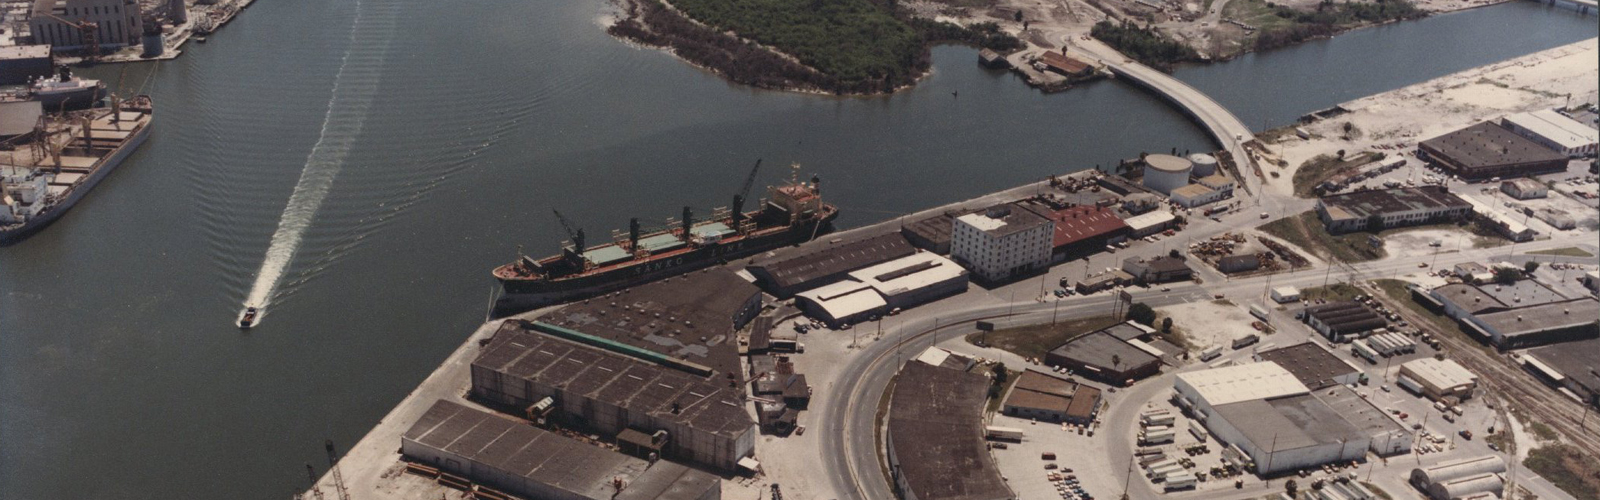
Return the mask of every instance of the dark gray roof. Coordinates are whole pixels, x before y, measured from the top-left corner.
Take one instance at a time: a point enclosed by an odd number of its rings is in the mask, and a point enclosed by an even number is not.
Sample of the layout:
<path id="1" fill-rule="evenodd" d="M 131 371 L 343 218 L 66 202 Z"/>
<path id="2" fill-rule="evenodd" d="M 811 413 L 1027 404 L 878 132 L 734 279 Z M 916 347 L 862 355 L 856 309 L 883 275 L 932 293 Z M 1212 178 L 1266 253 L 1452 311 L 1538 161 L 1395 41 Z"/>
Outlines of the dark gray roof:
<path id="1" fill-rule="evenodd" d="M 1321 202 L 1328 206 L 1340 208 L 1356 218 L 1429 208 L 1437 209 L 1450 208 L 1470 209 L 1470 204 L 1440 186 L 1422 186 L 1380 190 L 1357 191 L 1321 197 Z"/>
<path id="2" fill-rule="evenodd" d="M 1600 338 L 1596 338 L 1540 347 L 1530 350 L 1530 354 L 1541 362 L 1558 371 L 1578 384 L 1592 392 L 1600 392 Z"/>
<path id="3" fill-rule="evenodd" d="M 702 364 L 722 373 L 739 371 L 737 340 L 734 335 L 734 317 L 751 298 L 760 293 L 759 289 L 725 268 L 712 268 L 646 284 L 571 304 L 541 317 L 539 321 Z"/>
<path id="4" fill-rule="evenodd" d="M 743 390 L 729 387 L 722 373 L 709 377 L 701 377 L 633 357 L 576 343 L 527 329 L 519 322 L 507 321 L 472 364 L 517 379 L 535 380 L 539 384 L 563 388 L 567 394 L 593 399 L 721 436 L 736 436 L 747 431 L 753 424 L 743 405 Z M 675 403 L 679 412 L 672 412 Z"/>
<path id="5" fill-rule="evenodd" d="M 1051 351 L 1052 354 L 1092 366 L 1115 370 L 1126 371 L 1152 363 L 1160 363 L 1160 358 L 1134 346 L 1112 334 L 1102 330 L 1081 336 L 1066 343 Z M 1113 364 L 1113 356 L 1117 357 L 1118 363 Z"/>
<path id="6" fill-rule="evenodd" d="M 916 249 L 899 233 L 887 233 L 879 235 L 835 244 L 823 244 L 807 248 L 805 253 L 773 261 L 758 262 L 750 267 L 763 269 L 766 274 L 770 275 L 774 285 L 781 288 L 788 288 L 822 278 L 844 273 L 913 254 Z"/>
<path id="7" fill-rule="evenodd" d="M 502 475 L 526 478 L 534 482 L 592 499 L 623 499 L 694 500 L 713 490 L 720 490 L 720 480 L 712 475 L 660 460 L 654 464 L 543 430 L 524 423 L 441 399 L 436 402 L 403 434 L 403 439 L 458 456 L 497 470 Z M 615 497 L 611 484 L 613 478 L 622 478 L 629 485 Z"/>
<path id="8" fill-rule="evenodd" d="M 1477 314 L 1476 319 L 1507 337 L 1539 334 L 1561 329 L 1593 325 L 1600 320 L 1600 302 L 1592 297 L 1586 297 L 1560 302 L 1552 302 L 1500 311 Z"/>
<path id="9" fill-rule="evenodd" d="M 1003 237 L 1053 223 L 1052 221 L 1016 203 L 1008 203 L 987 208 L 983 211 L 978 211 L 975 215 L 1001 221 L 1003 225 L 997 228 L 983 230 L 987 233 L 996 237 Z"/>
<path id="10" fill-rule="evenodd" d="M 1492 122 L 1483 122 L 1466 128 L 1424 141 L 1420 145 L 1447 157 L 1452 161 L 1472 169 L 1522 163 L 1548 161 L 1565 161 L 1565 156 Z"/>
<path id="11" fill-rule="evenodd" d="M 1184 259 L 1167 256 L 1160 256 L 1149 259 L 1143 259 L 1136 257 L 1131 257 L 1124 260 L 1124 270 L 1134 265 L 1141 264 L 1147 267 L 1150 272 L 1161 274 L 1184 271 L 1191 271 Z"/>
<path id="12" fill-rule="evenodd" d="M 1388 323 L 1385 319 L 1365 306 L 1352 301 L 1345 301 L 1310 307 L 1305 310 L 1312 317 L 1325 324 L 1336 333 L 1344 333 L 1364 331 L 1384 326 Z"/>
<path id="13" fill-rule="evenodd" d="M 1263 361 L 1271 361 L 1286 369 L 1310 389 L 1315 390 L 1338 384 L 1333 379 L 1359 371 L 1333 353 L 1314 343 L 1306 342 L 1299 344 L 1260 352 L 1256 354 Z"/>
<path id="14" fill-rule="evenodd" d="M 1273 450 L 1282 451 L 1327 444 L 1363 440 L 1365 436 L 1330 407 L 1310 394 L 1301 394 L 1268 400 L 1258 399 L 1221 405 L 1213 408 L 1234 427 L 1243 433 L 1246 439 L 1262 450 Z"/>
<path id="15" fill-rule="evenodd" d="M 1015 498 L 988 453 L 983 434 L 983 419 L 989 379 L 983 375 L 937 367 L 917 362 L 905 363 L 897 378 L 890 399 L 888 426 L 888 438 L 905 480 L 917 498 L 928 500 L 998 500 Z"/>

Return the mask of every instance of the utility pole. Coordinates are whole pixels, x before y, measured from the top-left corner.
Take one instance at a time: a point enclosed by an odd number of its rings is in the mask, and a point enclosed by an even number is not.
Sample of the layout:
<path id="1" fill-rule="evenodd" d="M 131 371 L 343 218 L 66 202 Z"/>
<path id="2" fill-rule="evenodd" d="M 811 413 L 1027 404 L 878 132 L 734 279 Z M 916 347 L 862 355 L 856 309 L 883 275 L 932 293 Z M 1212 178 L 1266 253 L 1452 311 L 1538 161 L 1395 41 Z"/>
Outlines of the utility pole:
<path id="1" fill-rule="evenodd" d="M 1127 473 L 1125 477 L 1124 493 L 1121 498 L 1126 499 L 1128 498 L 1128 494 L 1131 483 L 1131 478 L 1133 471 L 1133 466 L 1135 455 L 1130 454 Z"/>

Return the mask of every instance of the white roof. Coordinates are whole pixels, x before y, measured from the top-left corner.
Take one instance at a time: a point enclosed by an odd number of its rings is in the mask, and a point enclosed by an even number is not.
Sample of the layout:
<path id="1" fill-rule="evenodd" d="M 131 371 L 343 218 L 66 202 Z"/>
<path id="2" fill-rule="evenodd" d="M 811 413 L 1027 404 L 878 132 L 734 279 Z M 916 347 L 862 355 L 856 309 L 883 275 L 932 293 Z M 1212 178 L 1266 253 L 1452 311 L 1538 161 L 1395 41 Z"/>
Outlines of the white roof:
<path id="1" fill-rule="evenodd" d="M 798 294 L 800 298 L 815 303 L 822 308 L 834 319 L 844 318 L 877 308 L 884 308 L 887 304 L 882 296 L 868 285 L 854 280 L 844 280 L 842 281 Z"/>
<path id="2" fill-rule="evenodd" d="M 1175 221 L 1175 216 L 1170 212 L 1163 210 L 1154 211 L 1129 218 L 1124 221 L 1134 232 Z"/>
<path id="3" fill-rule="evenodd" d="M 892 296 L 927 287 L 961 277 L 967 272 L 962 266 L 942 256 L 929 252 L 920 252 L 912 255 L 848 273 L 850 277 L 871 287 L 884 296 Z"/>
<path id="4" fill-rule="evenodd" d="M 922 352 L 916 359 L 924 363 L 934 366 L 940 366 L 951 356 L 952 352 L 936 347 L 929 347 Z"/>
<path id="5" fill-rule="evenodd" d="M 1504 225 L 1511 233 L 1521 233 L 1529 229 L 1526 225 L 1514 219 L 1503 214 L 1497 210 L 1490 204 L 1476 199 L 1470 196 L 1464 196 L 1463 199 L 1472 205 L 1474 212 L 1481 216 L 1489 218 L 1495 222 Z"/>
<path id="6" fill-rule="evenodd" d="M 1194 388 L 1201 398 L 1213 407 L 1238 402 L 1274 398 L 1308 393 L 1309 389 L 1292 374 L 1274 362 L 1252 363 L 1178 374 L 1178 379 Z"/>
<path id="7" fill-rule="evenodd" d="M 1272 289 L 1276 293 L 1280 296 L 1288 297 L 1293 296 L 1299 296 L 1299 291 L 1296 287 L 1290 286 L 1283 286 Z"/>
<path id="8" fill-rule="evenodd" d="M 1504 121 L 1512 123 L 1550 140 L 1566 148 L 1577 148 L 1600 141 L 1600 132 L 1583 124 L 1549 109 L 1535 111 L 1505 116 Z"/>
<path id="9" fill-rule="evenodd" d="M 1440 360 L 1431 357 L 1414 360 L 1406 363 L 1401 366 L 1419 379 L 1417 382 L 1439 388 L 1448 388 L 1475 383 L 1477 377 L 1458 363 L 1450 359 Z"/>
<path id="10" fill-rule="evenodd" d="M 1145 342 L 1135 339 L 1131 339 L 1124 341 L 1127 343 L 1149 354 L 1158 358 L 1164 357 L 1165 353 Z"/>
<path id="11" fill-rule="evenodd" d="M 997 218 L 992 218 L 980 213 L 968 214 L 955 218 L 958 220 L 983 231 L 992 231 L 1005 226 L 1005 222 L 1001 219 Z"/>

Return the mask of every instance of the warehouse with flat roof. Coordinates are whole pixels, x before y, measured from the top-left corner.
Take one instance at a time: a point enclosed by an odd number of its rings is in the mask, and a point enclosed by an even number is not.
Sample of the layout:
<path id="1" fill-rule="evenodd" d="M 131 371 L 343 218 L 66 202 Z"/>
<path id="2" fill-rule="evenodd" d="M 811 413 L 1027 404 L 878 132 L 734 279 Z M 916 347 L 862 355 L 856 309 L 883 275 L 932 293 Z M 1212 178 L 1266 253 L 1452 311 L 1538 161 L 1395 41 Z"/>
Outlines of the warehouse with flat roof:
<path id="1" fill-rule="evenodd" d="M 1268 361 L 1273 362 L 1286 369 L 1311 390 L 1316 390 L 1335 385 L 1358 383 L 1361 377 L 1361 370 L 1341 357 L 1313 342 L 1304 342 L 1296 345 L 1257 352 L 1253 356 L 1256 361 Z"/>
<path id="2" fill-rule="evenodd" d="M 1397 379 L 1397 384 L 1437 401 L 1452 398 L 1457 401 L 1470 398 L 1477 384 L 1477 376 L 1455 361 L 1450 359 L 1439 360 L 1431 357 L 1418 359 L 1402 364 Z"/>
<path id="3" fill-rule="evenodd" d="M 1072 257 L 1100 251 L 1109 243 L 1125 239 L 1128 234 L 1128 227 L 1113 209 L 1091 205 L 1076 205 L 1058 209 L 1054 209 L 1042 203 L 1030 202 L 1018 205 L 1054 222 L 1054 232 L 1052 240 L 1053 252 L 1053 260 L 1060 261 Z"/>
<path id="4" fill-rule="evenodd" d="M 738 372 L 740 367 L 734 334 L 749 323 L 761 309 L 761 294 L 758 288 L 726 269 L 711 268 L 628 288 L 564 306 L 539 318 L 541 322 L 640 348 L 687 359 L 707 366 L 720 373 Z"/>
<path id="5" fill-rule="evenodd" d="M 1096 388 L 1079 384 L 1054 374 L 1028 369 L 1021 374 L 1005 396 L 1002 412 L 1011 416 L 1051 422 L 1067 422 L 1086 424 L 1092 421 L 1100 403 L 1100 391 Z"/>
<path id="6" fill-rule="evenodd" d="M 1566 171 L 1568 157 L 1493 122 L 1482 122 L 1454 132 L 1419 142 L 1416 156 L 1452 174 L 1466 180 L 1481 180 L 1496 177 L 1518 177 Z"/>
<path id="7" fill-rule="evenodd" d="M 1428 292 L 1428 296 L 1438 302 L 1446 315 L 1456 320 L 1465 330 L 1503 349 L 1517 348 L 1600 336 L 1600 331 L 1595 325 L 1600 319 L 1600 301 L 1591 296 L 1570 299 L 1534 280 L 1519 280 L 1510 284 L 1495 283 L 1479 285 L 1457 283 L 1440 286 Z"/>
<path id="8" fill-rule="evenodd" d="M 1600 131 L 1550 109 L 1542 109 L 1534 111 L 1512 114 L 1502 118 L 1500 123 L 1504 128 L 1569 157 L 1576 157 L 1595 154 L 1600 143 Z"/>
<path id="9" fill-rule="evenodd" d="M 1340 301 L 1305 307 L 1298 315 L 1307 325 L 1333 342 L 1345 342 L 1366 332 L 1386 326 L 1387 322 L 1384 318 L 1360 303 L 1353 301 Z"/>
<path id="10" fill-rule="evenodd" d="M 1570 394 L 1573 399 L 1595 405 L 1600 406 L 1600 338 L 1579 341 L 1541 347 L 1530 350 L 1524 356 L 1529 365 Z"/>
<path id="11" fill-rule="evenodd" d="M 401 453 L 409 460 L 430 466 L 512 495 L 528 498 L 615 500 L 716 500 L 721 498 L 721 480 L 713 475 L 666 461 L 646 461 L 602 448 L 497 415 L 445 400 L 438 400 L 401 437 Z"/>
<path id="12" fill-rule="evenodd" d="M 670 334 L 652 334 L 650 340 L 677 347 L 659 352 L 545 323 L 510 319 L 505 322 L 471 365 L 471 395 L 479 400 L 512 408 L 528 408 L 549 397 L 553 404 L 551 418 L 571 426 L 611 437 L 631 428 L 649 434 L 666 430 L 670 439 L 662 448 L 664 456 L 675 457 L 723 470 L 734 470 L 739 460 L 754 454 L 755 425 L 745 408 L 739 370 L 724 373 L 685 357 L 705 344 L 686 345 Z M 730 346 L 736 341 L 730 336 L 719 341 Z"/>
<path id="13" fill-rule="evenodd" d="M 906 500 L 1012 500 L 1018 498 L 1001 475 L 985 443 L 983 417 L 990 379 L 981 374 L 942 368 L 924 363 L 906 363 L 896 377 L 890 397 L 885 437 L 890 476 L 897 493 Z"/>
<path id="14" fill-rule="evenodd" d="M 908 256 L 915 252 L 915 248 L 899 233 L 888 233 L 880 235 L 835 243 L 809 245 L 801 249 L 803 253 L 788 254 L 769 260 L 759 260 L 748 267 L 749 272 L 757 278 L 757 284 L 770 293 L 780 298 L 789 298 L 800 292 L 832 283 L 845 278 L 849 272 L 877 264 Z"/>
<path id="15" fill-rule="evenodd" d="M 1135 338 L 1148 333 L 1124 323 L 1077 337 L 1046 353 L 1045 363 L 1050 366 L 1066 368 L 1086 377 L 1118 385 L 1157 374 L 1161 368 L 1163 352 Z"/>
<path id="16" fill-rule="evenodd" d="M 1332 234 L 1339 234 L 1464 220 L 1472 214 L 1472 206 L 1468 201 L 1453 194 L 1441 186 L 1424 186 L 1391 189 L 1358 191 L 1324 196 L 1318 199 L 1315 208 L 1327 231 Z M 1382 223 L 1378 229 L 1370 226 L 1375 222 Z"/>

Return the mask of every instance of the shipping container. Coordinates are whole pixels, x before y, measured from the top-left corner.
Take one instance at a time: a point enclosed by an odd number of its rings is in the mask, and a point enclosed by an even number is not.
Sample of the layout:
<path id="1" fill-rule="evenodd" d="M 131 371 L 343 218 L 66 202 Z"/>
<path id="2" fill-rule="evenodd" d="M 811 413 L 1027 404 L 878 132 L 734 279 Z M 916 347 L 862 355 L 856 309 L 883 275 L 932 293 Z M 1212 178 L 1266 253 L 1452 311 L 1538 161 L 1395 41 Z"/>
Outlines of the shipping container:
<path id="1" fill-rule="evenodd" d="M 1221 356 L 1223 350 L 1221 346 L 1213 346 L 1201 352 L 1199 358 L 1204 363 Z"/>
<path id="2" fill-rule="evenodd" d="M 1004 440 L 1021 441 L 1024 435 L 1024 430 L 1015 428 L 994 426 L 986 426 L 986 437 L 990 439 Z"/>
<path id="3" fill-rule="evenodd" d="M 1260 338 L 1257 334 L 1250 334 L 1243 337 L 1236 339 L 1232 342 L 1232 348 L 1236 350 L 1252 345 L 1258 342 Z"/>

